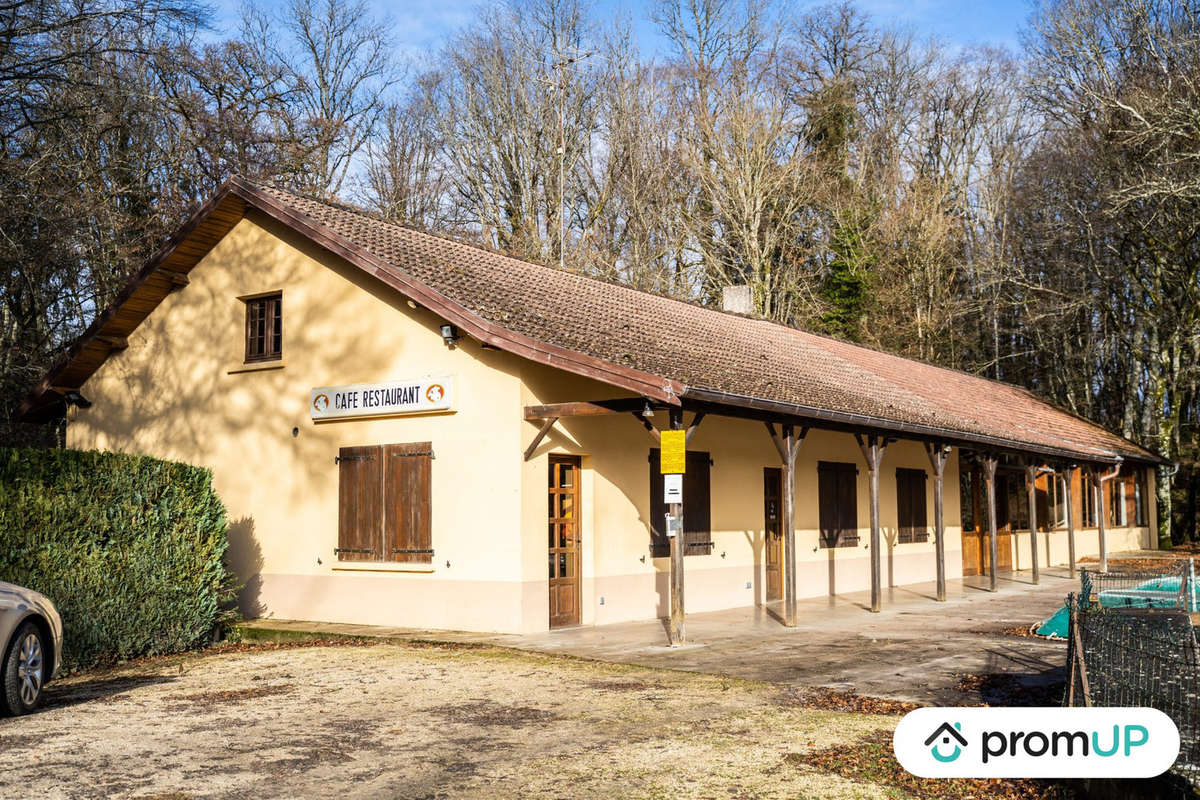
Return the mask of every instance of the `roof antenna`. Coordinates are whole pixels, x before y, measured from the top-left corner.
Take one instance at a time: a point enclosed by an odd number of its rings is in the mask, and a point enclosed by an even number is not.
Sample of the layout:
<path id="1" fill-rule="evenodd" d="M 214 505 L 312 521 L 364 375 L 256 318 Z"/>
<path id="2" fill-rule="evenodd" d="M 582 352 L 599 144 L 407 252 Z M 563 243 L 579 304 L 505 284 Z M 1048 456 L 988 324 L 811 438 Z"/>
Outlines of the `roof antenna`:
<path id="1" fill-rule="evenodd" d="M 572 55 L 555 53 L 556 59 L 551 66 L 558 72 L 559 107 L 560 126 L 557 153 L 559 157 L 559 224 L 558 259 L 560 269 L 564 268 L 565 258 L 566 214 L 565 183 L 565 164 L 566 160 L 565 141 L 565 69 L 593 55 L 590 50 Z"/>

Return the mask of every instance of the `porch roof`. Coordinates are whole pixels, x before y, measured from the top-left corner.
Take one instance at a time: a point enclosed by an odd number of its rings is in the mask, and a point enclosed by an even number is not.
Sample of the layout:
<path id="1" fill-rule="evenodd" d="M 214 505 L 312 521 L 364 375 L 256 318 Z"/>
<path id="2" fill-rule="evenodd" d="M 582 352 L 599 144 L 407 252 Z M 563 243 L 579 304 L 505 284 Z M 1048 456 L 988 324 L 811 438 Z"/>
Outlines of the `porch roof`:
<path id="1" fill-rule="evenodd" d="M 1089 461 L 1135 460 L 1161 462 L 1155 454 L 1089 421 L 1048 404 L 1022 388 L 874 350 L 761 319 L 719 311 L 551 267 L 526 262 L 480 247 L 388 223 L 360 210 L 303 197 L 236 178 L 228 182 L 138 274 L 38 386 L 21 409 L 23 419 L 40 419 L 52 414 L 64 391 L 79 388 L 169 292 L 186 283 L 186 273 L 251 209 L 257 209 L 400 291 L 486 344 L 599 380 L 662 403 L 701 405 L 793 417 L 820 425 L 849 426 Z"/>

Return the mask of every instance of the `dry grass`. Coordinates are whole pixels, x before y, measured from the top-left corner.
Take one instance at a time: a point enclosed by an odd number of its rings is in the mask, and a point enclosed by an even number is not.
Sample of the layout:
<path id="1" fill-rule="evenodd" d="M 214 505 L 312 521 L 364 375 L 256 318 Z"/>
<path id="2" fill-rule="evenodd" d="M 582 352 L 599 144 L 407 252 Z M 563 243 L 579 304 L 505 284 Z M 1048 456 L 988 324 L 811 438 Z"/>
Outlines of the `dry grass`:
<path id="1" fill-rule="evenodd" d="M 36 715 L 0 724 L 0 783 L 22 786 L 31 795 L 78 797 L 238 797 L 283 796 L 403 797 L 887 798 L 928 795 L 899 769 L 834 755 L 860 752 L 867 741 L 889 759 L 891 730 L 911 705 L 827 690 L 784 690 L 775 685 L 718 676 L 610 664 L 500 649 L 355 643 L 230 646 L 206 654 L 160 659 L 66 679 L 53 687 L 48 709 Z M 1053 795 L 1009 793 L 979 797 L 1041 798 Z"/>

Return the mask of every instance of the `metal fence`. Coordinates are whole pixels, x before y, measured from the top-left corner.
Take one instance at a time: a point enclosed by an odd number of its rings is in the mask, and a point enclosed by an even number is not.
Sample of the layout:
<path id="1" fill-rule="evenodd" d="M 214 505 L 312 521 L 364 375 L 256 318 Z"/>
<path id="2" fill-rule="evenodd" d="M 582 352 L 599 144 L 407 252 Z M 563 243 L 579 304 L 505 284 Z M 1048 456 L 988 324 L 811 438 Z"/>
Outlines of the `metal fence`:
<path id="1" fill-rule="evenodd" d="M 1181 752 L 1174 769 L 1194 785 L 1200 785 L 1200 650 L 1191 612 L 1195 609 L 1195 567 L 1187 561 L 1158 572 L 1114 573 L 1083 573 L 1080 596 L 1069 595 L 1070 624 L 1068 637 L 1067 686 L 1062 703 L 1069 706 L 1145 706 L 1160 709 L 1176 722 L 1181 736 Z"/>
<path id="2" fill-rule="evenodd" d="M 1079 599 L 1080 607 L 1085 608 L 1095 603 L 1107 608 L 1149 608 L 1194 611 L 1200 610 L 1197 594 L 1200 588 L 1197 578 L 1194 559 L 1170 561 L 1159 569 L 1119 570 L 1102 573 L 1084 569 L 1080 571 L 1081 588 Z"/>

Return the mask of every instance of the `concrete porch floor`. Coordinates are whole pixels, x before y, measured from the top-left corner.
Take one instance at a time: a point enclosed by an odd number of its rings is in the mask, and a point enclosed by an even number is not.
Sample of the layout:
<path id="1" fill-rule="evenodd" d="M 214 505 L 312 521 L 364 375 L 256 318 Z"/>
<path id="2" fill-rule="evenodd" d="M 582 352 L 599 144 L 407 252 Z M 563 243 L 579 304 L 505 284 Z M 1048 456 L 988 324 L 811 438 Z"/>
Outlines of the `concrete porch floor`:
<path id="1" fill-rule="evenodd" d="M 958 705 L 980 701 L 978 696 L 955 689 L 965 675 L 1011 674 L 1030 684 L 1061 679 L 1066 644 L 1005 633 L 1016 626 L 1027 626 L 1052 614 L 1079 585 L 1062 567 L 1043 568 L 1040 585 L 1034 586 L 1026 570 L 1000 575 L 997 593 L 988 592 L 986 575 L 948 582 L 948 602 L 936 603 L 933 582 L 886 589 L 882 613 L 870 614 L 868 592 L 799 601 L 797 628 L 783 628 L 773 608 L 741 608 L 686 616 L 687 645 L 669 648 L 664 620 L 575 628 L 528 635 L 469 633 L 269 619 L 250 620 L 242 625 L 258 638 L 276 630 L 284 635 L 308 633 L 485 644 L 620 663 L 701 672 L 803 686 L 825 686 L 864 694 L 933 704 Z"/>

